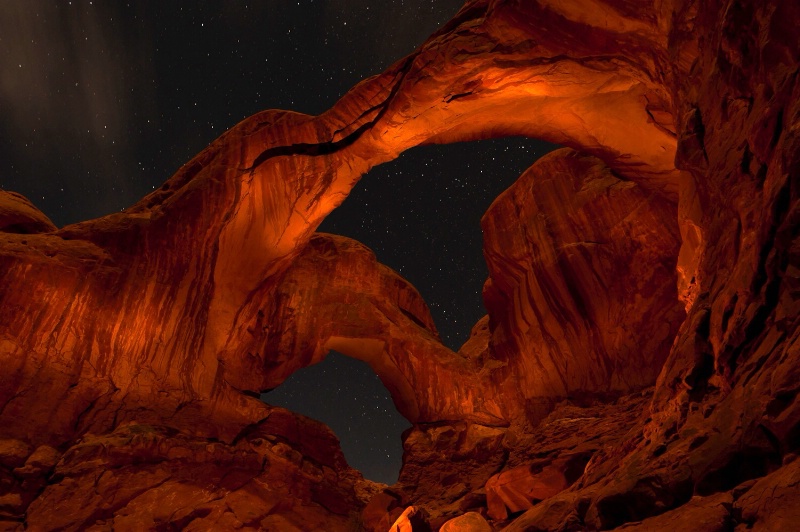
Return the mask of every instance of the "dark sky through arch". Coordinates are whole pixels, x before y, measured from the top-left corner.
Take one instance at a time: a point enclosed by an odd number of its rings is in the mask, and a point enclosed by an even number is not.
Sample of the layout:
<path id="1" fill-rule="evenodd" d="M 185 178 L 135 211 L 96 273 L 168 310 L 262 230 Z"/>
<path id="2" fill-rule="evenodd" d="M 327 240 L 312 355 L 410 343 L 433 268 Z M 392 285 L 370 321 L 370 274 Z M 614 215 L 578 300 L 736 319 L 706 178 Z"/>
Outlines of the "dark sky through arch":
<path id="1" fill-rule="evenodd" d="M 331 428 L 340 440 L 342 449 L 349 464 L 359 470 L 368 479 L 390 484 L 397 480 L 402 460 L 401 433 L 411 426 L 397 411 L 388 392 L 367 363 L 332 351 L 321 363 L 299 370 L 292 375 L 279 387 L 261 396 L 263 401 L 272 405 L 283 407 L 323 422 Z"/>

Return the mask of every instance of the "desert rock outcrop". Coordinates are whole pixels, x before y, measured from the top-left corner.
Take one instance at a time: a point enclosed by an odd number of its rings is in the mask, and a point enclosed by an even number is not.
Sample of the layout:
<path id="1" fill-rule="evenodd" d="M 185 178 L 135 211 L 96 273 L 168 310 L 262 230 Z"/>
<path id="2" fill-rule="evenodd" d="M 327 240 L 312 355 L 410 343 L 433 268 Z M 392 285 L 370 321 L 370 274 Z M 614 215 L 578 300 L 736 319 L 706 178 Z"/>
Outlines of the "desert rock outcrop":
<path id="1" fill-rule="evenodd" d="M 796 459 L 800 438 L 798 323 L 800 319 L 800 112 L 798 4 L 735 0 L 652 2 L 473 0 L 415 53 L 353 88 L 331 110 L 317 117 L 272 110 L 253 115 L 221 136 L 158 189 L 124 212 L 58 229 L 29 202 L 16 194 L 0 193 L 0 526 L 11 530 L 29 528 L 343 529 L 360 523 L 378 530 L 406 515 L 409 526 L 438 526 L 473 511 L 505 530 L 675 529 L 704 518 L 709 529 L 737 526 L 777 529 L 792 521 L 800 497 Z M 539 162 L 493 205 L 483 220 L 491 277 L 484 289 L 488 314 L 458 354 L 442 346 L 424 302 L 408 282 L 378 263 L 368 249 L 346 238 L 314 233 L 320 221 L 340 203 L 366 171 L 414 145 L 523 134 L 570 147 Z M 332 348 L 370 362 L 414 427 L 406 433 L 404 465 L 398 484 L 386 489 L 364 480 L 344 462 L 332 433 L 318 424 L 259 402 L 257 392 L 277 385 L 294 370 L 320 360 Z"/>

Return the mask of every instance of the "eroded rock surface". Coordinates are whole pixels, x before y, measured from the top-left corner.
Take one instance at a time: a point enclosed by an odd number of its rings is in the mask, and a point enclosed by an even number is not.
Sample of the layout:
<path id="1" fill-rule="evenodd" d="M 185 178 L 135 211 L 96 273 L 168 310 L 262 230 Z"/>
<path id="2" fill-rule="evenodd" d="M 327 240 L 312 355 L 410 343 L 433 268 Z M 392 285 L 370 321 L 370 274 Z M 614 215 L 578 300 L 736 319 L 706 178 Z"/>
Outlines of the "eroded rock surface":
<path id="1" fill-rule="evenodd" d="M 382 530 L 406 513 L 402 526 L 435 528 L 473 511 L 506 530 L 665 529 L 702 516 L 711 528 L 781 528 L 795 519 L 800 428 L 798 321 L 800 317 L 800 161 L 799 8 L 797 3 L 738 0 L 647 2 L 474 0 L 415 53 L 355 87 L 319 118 L 283 111 L 259 112 L 224 134 L 155 192 L 122 213 L 57 229 L 31 203 L 15 194 L 0 194 L 0 521 L 6 529 L 34 528 L 343 529 L 360 523 Z M 571 147 L 537 164 L 491 208 L 484 222 L 491 277 L 485 289 L 488 314 L 458 354 L 442 347 L 424 303 L 411 285 L 376 262 L 369 250 L 345 238 L 313 233 L 368 169 L 415 145 L 511 135 L 532 136 Z M 380 491 L 346 466 L 332 436 L 323 427 L 262 404 L 255 396 L 334 348 L 370 362 L 392 393 L 399 410 L 416 424 L 406 435 L 404 465 L 398 484 Z M 546 473 L 549 479 L 547 494 L 532 487 Z"/>
<path id="2" fill-rule="evenodd" d="M 0 190 L 0 231 L 8 233 L 20 233 L 25 234 L 50 232 L 56 229 L 53 223 L 26 198 L 18 193 Z"/>
<path id="3" fill-rule="evenodd" d="M 496 199 L 482 219 L 484 252 L 491 275 L 484 288 L 484 297 L 489 315 L 488 361 L 505 363 L 503 394 L 518 393 L 516 404 L 524 405 L 522 414 L 534 422 L 547 413 L 554 401 L 564 397 L 613 396 L 649 387 L 656 379 L 684 315 L 676 293 L 675 262 L 680 244 L 674 204 L 630 181 L 621 180 L 598 159 L 562 149 L 542 158 Z"/>
<path id="4" fill-rule="evenodd" d="M 119 426 L 113 432 L 101 435 L 87 434 L 62 453 L 44 446 L 31 453 L 23 465 L 5 473 L 16 480 L 8 486 L 2 509 L 9 522 L 17 519 L 33 530 L 78 530 L 98 526 L 103 529 L 126 530 L 175 529 L 200 530 L 218 529 L 349 530 L 358 517 L 354 510 L 376 490 L 376 486 L 348 468 L 333 434 L 322 424 L 275 408 L 265 420 L 252 427 L 235 442 L 230 444 L 192 436 L 167 427 L 132 423 Z"/>

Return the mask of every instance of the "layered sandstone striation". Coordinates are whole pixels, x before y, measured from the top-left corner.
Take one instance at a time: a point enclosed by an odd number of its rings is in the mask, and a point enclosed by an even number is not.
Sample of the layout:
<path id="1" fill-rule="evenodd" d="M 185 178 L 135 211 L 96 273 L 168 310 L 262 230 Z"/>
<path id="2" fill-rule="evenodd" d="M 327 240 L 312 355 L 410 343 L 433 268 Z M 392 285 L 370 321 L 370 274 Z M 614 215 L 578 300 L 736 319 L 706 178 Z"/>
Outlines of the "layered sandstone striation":
<path id="1" fill-rule="evenodd" d="M 242 379 L 234 384 L 245 389 L 274 388 L 296 370 L 321 361 L 331 349 L 367 362 L 389 390 L 400 413 L 413 423 L 438 421 L 442 419 L 497 422 L 502 420 L 502 406 L 482 384 L 480 362 L 458 355 L 442 345 L 426 304 L 416 290 L 403 278 L 377 261 L 373 253 L 362 244 L 341 236 L 315 233 L 287 270 L 276 276 L 275 281 L 253 295 L 241 312 L 241 321 L 252 324 L 237 337 L 235 353 L 225 352 L 227 369 Z M 266 363 L 258 354 L 269 354 Z"/>
<path id="2" fill-rule="evenodd" d="M 612 396 L 646 388 L 654 383 L 685 313 L 676 295 L 675 267 L 680 241 L 675 204 L 631 181 L 619 179 L 601 160 L 566 149 L 549 154 L 536 163 L 493 203 L 481 221 L 485 239 L 484 252 L 491 276 L 484 287 L 484 297 L 489 316 L 488 356 L 507 365 L 503 394 L 517 390 L 526 415 L 535 422 L 537 403 L 543 416 L 551 409 L 549 403 L 563 397 Z"/>
<path id="3" fill-rule="evenodd" d="M 58 229 L 29 202 L 15 193 L 0 193 L 0 507 L 0 525 L 5 529 L 162 528 L 385 530 L 399 519 L 408 527 L 527 530 L 636 529 L 761 527 L 778 530 L 793 522 L 800 494 L 796 456 L 800 442 L 798 323 L 800 312 L 800 89 L 797 3 L 738 0 L 645 2 L 474 0 L 415 53 L 353 88 L 330 110 L 317 118 L 273 109 L 250 117 L 221 136 L 157 190 L 124 212 Z M 363 173 L 414 145 L 513 135 L 533 136 L 570 147 L 541 160 L 495 202 L 483 220 L 490 276 L 484 291 L 488 314 L 457 354 L 442 346 L 424 302 L 407 282 L 377 262 L 369 250 L 347 238 L 314 233 L 319 222 L 344 199 Z M 259 402 L 257 392 L 276 386 L 295 370 L 321 360 L 331 348 L 369 362 L 392 393 L 398 409 L 415 425 L 405 436 L 404 466 L 398 484 L 384 489 L 364 480 L 344 462 L 333 435 L 318 424 Z"/>
<path id="4" fill-rule="evenodd" d="M 390 489 L 393 498 L 375 500 L 390 514 L 411 503 L 429 509 L 429 521 L 435 526 L 464 511 L 484 507 L 488 516 L 500 522 L 567 488 L 579 478 L 590 457 L 602 448 L 602 431 L 613 431 L 612 441 L 619 441 L 642 412 L 643 400 L 623 400 L 633 413 L 624 415 L 609 405 L 604 413 L 576 413 L 598 401 L 607 402 L 653 386 L 685 312 L 676 292 L 675 262 L 680 244 L 675 204 L 634 183 L 617 178 L 601 160 L 564 148 L 540 159 L 494 202 L 482 220 L 485 239 L 484 251 L 491 275 L 483 290 L 489 315 L 478 323 L 459 354 L 480 367 L 481 401 L 501 404 L 502 423 L 466 419 L 418 423 L 405 437 L 404 465 L 398 484 Z M 591 444 L 577 445 L 579 438 L 551 449 L 529 439 L 541 429 L 543 421 L 558 405 L 575 407 L 562 422 L 580 434 L 572 419 L 589 424 Z M 516 458 L 523 449 L 532 449 L 525 460 Z M 558 441 L 550 434 L 551 445 Z"/>

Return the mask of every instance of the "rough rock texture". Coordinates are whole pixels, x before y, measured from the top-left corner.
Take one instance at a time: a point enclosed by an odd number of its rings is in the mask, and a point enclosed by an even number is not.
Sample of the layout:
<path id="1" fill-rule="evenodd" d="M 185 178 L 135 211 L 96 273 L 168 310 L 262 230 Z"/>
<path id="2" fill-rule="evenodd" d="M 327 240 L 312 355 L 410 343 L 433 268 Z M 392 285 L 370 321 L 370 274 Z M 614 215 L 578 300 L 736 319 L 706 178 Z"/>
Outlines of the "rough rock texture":
<path id="1" fill-rule="evenodd" d="M 448 521 L 440 528 L 440 532 L 492 532 L 492 529 L 488 522 L 478 513 L 474 512 L 469 512 L 461 516 L 452 519 Z"/>
<path id="2" fill-rule="evenodd" d="M 441 421 L 417 425 L 405 438 L 406 455 L 398 486 L 393 487 L 403 504 L 437 505 L 430 513 L 434 525 L 479 501 L 488 507 L 488 515 L 499 521 L 565 489 L 577 479 L 591 453 L 581 449 L 566 457 L 547 457 L 510 468 L 506 461 L 517 440 L 534 428 L 565 398 L 585 406 L 600 398 L 607 400 L 653 385 L 683 316 L 683 305 L 677 298 L 674 267 L 679 245 L 674 205 L 631 182 L 619 180 L 600 160 L 565 148 L 542 158 L 494 202 L 484 217 L 485 253 L 492 276 L 483 290 L 490 316 L 477 325 L 459 353 L 482 369 L 481 400 L 502 405 L 503 423 Z"/>
<path id="3" fill-rule="evenodd" d="M 404 527 L 436 529 L 455 517 L 474 511 L 506 530 L 683 529 L 704 519 L 708 527 L 781 530 L 796 520 L 800 435 L 800 200 L 799 4 L 750 0 L 574 1 L 470 0 L 458 15 L 412 55 L 357 86 L 319 118 L 279 110 L 259 113 L 228 131 L 153 193 L 125 212 L 58 229 L 19 195 L 0 193 L 0 501 L 0 527 L 14 529 L 260 528 L 269 530 L 344 529 L 352 525 L 383 531 L 405 513 Z M 491 277 L 485 291 L 488 314 L 458 354 L 443 348 L 420 295 L 357 242 L 313 231 L 367 170 L 412 146 L 513 134 L 533 136 L 571 147 L 540 162 L 496 202 L 484 220 Z M 381 491 L 347 467 L 327 429 L 259 402 L 256 395 L 334 348 L 369 362 L 390 390 L 400 411 L 416 424 L 405 436 L 404 466 L 398 484 Z M 531 487 L 545 476 L 556 479 L 545 493 Z"/>
<path id="4" fill-rule="evenodd" d="M 481 221 L 485 240 L 484 253 L 491 274 L 483 292 L 490 319 L 487 355 L 496 364 L 503 361 L 504 395 L 516 392 L 525 410 L 519 414 L 535 422 L 550 410 L 555 399 L 572 396 L 609 396 L 641 389 L 653 385 L 685 314 L 676 294 L 675 263 L 680 242 L 675 205 L 631 182 L 621 180 L 598 159 L 564 149 L 543 157 L 495 200 Z"/>
<path id="5" fill-rule="evenodd" d="M 12 192 L 0 190 L 0 232 L 25 234 L 49 232 L 56 229 L 52 222 L 26 198 L 19 194 Z"/>
<path id="6" fill-rule="evenodd" d="M 563 471 L 564 467 L 559 464 L 549 464 L 537 472 L 531 465 L 522 466 L 499 473 L 488 480 L 485 486 L 487 497 L 487 512 L 493 519 L 504 520 L 511 514 L 521 512 L 530 508 L 537 502 L 552 497 L 567 488 L 570 484 Z"/>
<path id="7" fill-rule="evenodd" d="M 271 354 L 266 372 L 261 357 L 232 357 L 226 367 L 237 375 L 248 376 L 254 381 L 239 384 L 250 389 L 274 388 L 296 370 L 320 361 L 331 349 L 367 361 L 389 390 L 400 413 L 414 423 L 443 419 L 497 421 L 502 414 L 501 408 L 483 386 L 478 361 L 459 356 L 441 344 L 426 304 L 410 284 L 390 269 L 378 263 L 373 253 L 363 245 L 341 236 L 316 233 L 286 271 L 276 277 L 276 282 L 255 293 L 240 315 L 245 323 L 255 323 L 242 332 L 236 343 L 238 352 Z M 312 307 L 315 312 L 303 312 Z"/>
<path id="8" fill-rule="evenodd" d="M 28 458 L 24 467 L 13 469 L 13 475 L 22 481 L 10 491 L 24 500 L 34 499 L 27 511 L 26 525 L 33 530 L 64 529 L 84 529 L 94 525 L 107 530 L 185 529 L 190 530 L 232 529 L 303 530 L 349 530 L 359 517 L 353 511 L 370 492 L 371 485 L 347 467 L 335 437 L 320 423 L 275 408 L 266 419 L 232 445 L 195 438 L 168 428 L 126 423 L 110 434 L 98 435 L 88 434 L 61 454 L 42 453 L 41 447 Z"/>
<path id="9" fill-rule="evenodd" d="M 672 532 L 685 529 L 689 526 L 695 530 L 701 530 L 705 532 L 723 532 L 731 529 L 733 521 L 731 514 L 733 498 L 730 493 L 719 493 L 706 497 L 695 497 L 680 508 L 640 522 L 623 525 L 619 530 L 646 532 Z"/>

